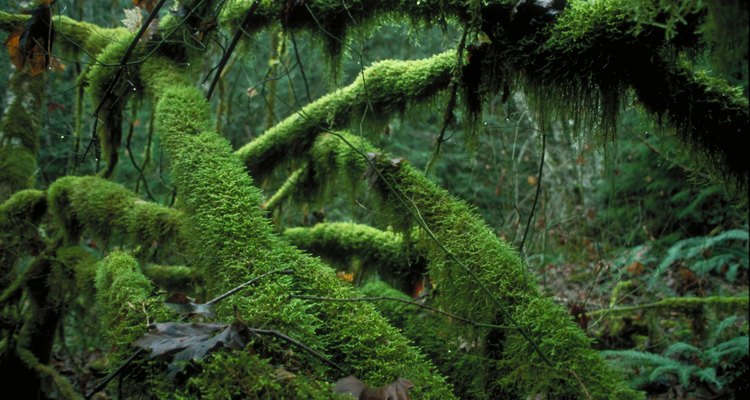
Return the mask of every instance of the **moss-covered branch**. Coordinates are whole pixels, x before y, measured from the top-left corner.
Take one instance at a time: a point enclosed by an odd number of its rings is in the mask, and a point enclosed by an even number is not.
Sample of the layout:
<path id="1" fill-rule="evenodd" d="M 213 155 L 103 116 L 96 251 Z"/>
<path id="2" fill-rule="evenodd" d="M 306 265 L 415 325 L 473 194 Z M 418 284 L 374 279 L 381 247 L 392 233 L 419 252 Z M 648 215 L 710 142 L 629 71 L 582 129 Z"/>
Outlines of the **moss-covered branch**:
<path id="1" fill-rule="evenodd" d="M 328 260 L 332 260 L 341 266 L 356 260 L 359 269 L 353 272 L 357 275 L 368 275 L 375 272 L 384 280 L 403 291 L 410 293 L 416 282 L 421 279 L 424 267 L 417 259 L 416 251 L 409 252 L 406 244 L 403 240 L 402 236 L 390 231 L 384 231 L 365 225 L 350 223 L 320 223 L 311 228 L 291 228 L 284 230 L 283 235 L 296 246 L 309 251 Z"/>
<path id="2" fill-rule="evenodd" d="M 338 169 L 339 176 L 349 176 L 347 180 L 356 179 L 367 171 L 373 188 L 382 195 L 384 206 L 391 210 L 391 215 L 403 215 L 406 221 L 399 225 L 408 226 L 410 220 L 418 217 L 431 232 L 422 234 L 418 245 L 427 259 L 430 276 L 438 290 L 438 304 L 451 312 L 466 318 L 489 324 L 514 325 L 517 329 L 509 332 L 481 331 L 475 332 L 483 342 L 483 355 L 500 361 L 483 372 L 489 379 L 485 390 L 496 395 L 547 393 L 560 398 L 637 398 L 607 366 L 597 352 L 591 349 L 589 340 L 562 308 L 541 294 L 533 276 L 528 272 L 515 250 L 493 233 L 469 206 L 436 186 L 404 162 L 395 162 L 382 156 L 370 157 L 379 172 L 374 171 L 356 149 L 372 148 L 356 136 L 341 133 L 319 137 L 313 148 L 317 153 L 313 160 L 314 168 L 320 171 L 335 171 L 338 165 L 317 165 L 341 156 L 331 155 L 327 157 L 318 148 L 337 153 L 351 153 L 359 155 L 359 168 Z M 482 289 L 482 285 L 488 288 L 499 304 Z M 537 349 L 528 341 L 535 340 Z M 539 352 L 543 353 L 548 362 L 541 358 Z M 471 275 L 478 277 L 480 284 Z"/>
<path id="3" fill-rule="evenodd" d="M 148 329 L 149 324 L 159 320 L 164 320 L 168 313 L 165 307 L 160 303 L 164 300 L 152 296 L 152 282 L 143 275 L 137 260 L 125 252 L 116 251 L 111 253 L 98 264 L 95 280 L 96 296 L 96 306 L 99 314 L 104 336 L 116 349 L 116 353 L 121 357 L 132 351 L 129 346 Z"/>
<path id="4" fill-rule="evenodd" d="M 384 119 L 401 110 L 409 103 L 423 101 L 448 86 L 455 63 L 455 52 L 446 52 L 427 59 L 415 61 L 382 61 L 368 68 L 350 85 L 325 96 L 308 105 L 276 125 L 260 137 L 239 149 L 236 153 L 243 161 L 254 178 L 260 180 L 276 166 L 284 160 L 306 152 L 317 134 L 334 126 L 339 126 L 363 113 L 368 107 L 374 118 Z"/>
<path id="5" fill-rule="evenodd" d="M 741 90 L 734 89 L 721 80 L 708 78 L 680 67 L 680 49 L 695 47 L 700 38 L 694 33 L 705 10 L 699 7 L 680 17 L 680 22 L 668 32 L 664 26 L 665 14 L 659 7 L 646 7 L 636 13 L 632 2 L 622 0 L 602 2 L 572 1 L 556 20 L 530 22 L 528 17 L 512 13 L 514 1 L 475 2 L 471 1 L 428 1 L 414 2 L 354 1 L 345 8 L 335 1 L 307 1 L 289 9 L 279 3 L 263 3 L 248 30 L 260 29 L 277 20 L 292 28 L 316 31 L 325 37 L 338 36 L 333 42 L 341 42 L 348 27 L 394 15 L 431 20 L 454 17 L 464 22 L 473 21 L 473 27 L 490 39 L 468 50 L 468 65 L 463 74 L 467 105 L 482 103 L 475 98 L 493 92 L 505 85 L 521 89 L 528 94 L 537 113 L 543 119 L 554 117 L 572 120 L 579 131 L 593 131 L 605 137 L 615 134 L 617 117 L 630 90 L 634 89 L 642 106 L 666 126 L 675 129 L 684 144 L 684 151 L 696 154 L 701 168 L 707 170 L 743 197 L 747 189 L 748 169 L 740 151 L 743 138 L 747 135 L 748 103 Z M 247 146 L 238 152 L 245 161 L 267 152 L 270 159 L 276 161 L 280 154 L 268 141 L 286 149 L 296 149 L 292 141 L 261 137 L 256 144 Z M 338 122 L 335 111 L 325 121 L 311 104 L 302 114 L 312 114 L 313 124 L 329 127 Z M 226 8 L 225 20 L 233 22 L 252 1 L 241 0 Z M 328 109 L 336 110 L 352 100 L 344 97 L 325 97 Z M 291 120 L 306 119 L 297 115 L 289 118 L 270 132 L 288 131 Z M 258 166 L 247 163 L 252 173 L 257 174 Z M 365 79 L 369 85 L 378 85 L 376 78 Z M 369 91 L 376 98 L 382 89 Z M 307 147 L 309 139 L 303 138 L 301 144 Z"/>
<path id="6" fill-rule="evenodd" d="M 179 211 L 144 201 L 120 185 L 95 177 L 67 177 L 56 180 L 48 190 L 51 213 L 64 231 L 67 243 L 76 244 L 85 230 L 102 242 L 106 242 L 115 235 L 127 238 L 146 249 L 155 250 L 162 247 L 169 251 L 184 249 L 183 216 Z"/>
<path id="7" fill-rule="evenodd" d="M 13 268 L 17 259 L 25 255 L 37 255 L 44 247 L 44 243 L 39 234 L 39 224 L 47 210 L 47 197 L 45 192 L 30 189 L 16 192 L 12 197 L 0 205 L 0 289 L 5 289 L 5 287 L 14 277 L 10 272 Z"/>
<path id="8" fill-rule="evenodd" d="M 709 307 L 720 310 L 730 310 L 734 312 L 741 308 L 747 311 L 750 301 L 749 297 L 735 297 L 711 296 L 709 297 L 684 297 L 666 298 L 653 303 L 642 304 L 630 306 L 607 308 L 591 311 L 586 314 L 592 317 L 601 317 L 614 316 L 624 314 L 632 314 L 644 310 L 662 309 L 673 311 L 681 310 L 686 311 L 693 311 L 702 309 L 704 307 Z"/>
<path id="9" fill-rule="evenodd" d="M 104 28 L 94 24 L 74 20 L 68 17 L 56 15 L 53 11 L 52 21 L 56 34 L 53 51 L 57 54 L 60 52 L 67 54 L 78 54 L 82 51 L 90 55 L 95 55 L 111 42 L 111 38 L 123 35 L 129 33 L 126 28 Z M 2 10 L 0 13 L 0 31 L 11 32 L 22 28 L 30 16 L 25 14 L 15 14 Z"/>
<path id="10" fill-rule="evenodd" d="M 226 316 L 229 307 L 235 304 L 251 326 L 266 326 L 284 332 L 329 357 L 373 385 L 381 385 L 400 376 L 415 382 L 415 392 L 423 398 L 451 398 L 450 388 L 419 352 L 368 305 L 321 303 L 289 299 L 288 293 L 299 292 L 334 297 L 351 297 L 353 290 L 336 278 L 332 270 L 317 260 L 307 256 L 273 235 L 272 229 L 260 208 L 260 192 L 252 186 L 252 181 L 226 141 L 209 129 L 208 105 L 199 90 L 186 86 L 174 85 L 162 91 L 157 107 L 158 126 L 172 164 L 174 176 L 190 221 L 193 250 L 201 261 L 210 291 L 221 293 L 261 273 L 287 265 L 294 271 L 294 277 L 273 276 L 246 296 L 236 296 L 226 300 L 220 311 Z M 298 354 L 302 366 L 320 377 L 335 373 L 315 359 L 303 354 Z M 224 383 L 236 378 L 228 375 L 223 378 Z M 258 394 L 246 393 L 250 398 Z"/>

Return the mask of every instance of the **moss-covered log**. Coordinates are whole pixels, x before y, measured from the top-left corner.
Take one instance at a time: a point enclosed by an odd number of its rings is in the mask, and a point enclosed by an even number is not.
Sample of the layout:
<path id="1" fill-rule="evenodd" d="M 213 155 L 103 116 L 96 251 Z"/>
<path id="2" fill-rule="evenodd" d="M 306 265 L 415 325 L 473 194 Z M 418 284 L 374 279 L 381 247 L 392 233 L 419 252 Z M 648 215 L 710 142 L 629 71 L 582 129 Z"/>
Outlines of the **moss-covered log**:
<path id="1" fill-rule="evenodd" d="M 547 393 L 557 398 L 638 398 L 604 362 L 597 352 L 592 349 L 590 341 L 573 321 L 566 311 L 540 292 L 535 280 L 510 245 L 496 236 L 469 206 L 433 184 L 403 161 L 395 162 L 383 156 L 370 156 L 376 172 L 357 149 L 372 149 L 363 139 L 344 133 L 320 136 L 313 148 L 313 164 L 317 171 L 328 171 L 324 176 L 333 176 L 338 164 L 318 165 L 314 163 L 339 159 L 343 153 L 359 154 L 359 168 L 349 168 L 337 171 L 349 181 L 368 173 L 373 188 L 381 195 L 389 215 L 403 215 L 405 220 L 398 224 L 407 228 L 416 217 L 423 221 L 418 225 L 431 231 L 420 234 L 418 246 L 426 257 L 430 276 L 438 292 L 438 304 L 456 315 L 483 323 L 513 326 L 510 330 L 478 330 L 463 336 L 480 338 L 484 356 L 498 361 L 482 372 L 487 377 L 485 391 L 499 396 Z"/>
<path id="2" fill-rule="evenodd" d="M 228 143 L 209 129 L 208 104 L 197 89 L 187 86 L 176 85 L 165 89 L 161 94 L 157 107 L 157 120 L 172 167 L 182 202 L 190 219 L 190 237 L 195 245 L 193 249 L 202 264 L 209 288 L 213 293 L 221 293 L 264 272 L 286 266 L 294 271 L 294 278 L 273 276 L 249 294 L 230 298 L 219 311 L 226 319 L 229 307 L 235 304 L 251 326 L 273 327 L 303 342 L 374 386 L 385 384 L 399 377 L 410 379 L 415 385 L 414 394 L 423 398 L 452 398 L 450 388 L 424 357 L 368 305 L 356 304 L 317 303 L 288 298 L 292 292 L 333 297 L 351 297 L 354 291 L 336 277 L 332 270 L 316 259 L 307 256 L 274 235 L 272 229 L 260 208 L 260 192 L 255 188 L 240 161 L 232 154 Z M 297 354 L 295 358 L 305 370 L 314 371 L 320 377 L 336 378 L 338 371 L 332 371 L 315 359 L 304 354 Z M 252 398 L 258 393 L 244 393 Z M 229 381 L 237 377 L 225 376 Z M 208 371 L 215 367 L 207 366 Z"/>

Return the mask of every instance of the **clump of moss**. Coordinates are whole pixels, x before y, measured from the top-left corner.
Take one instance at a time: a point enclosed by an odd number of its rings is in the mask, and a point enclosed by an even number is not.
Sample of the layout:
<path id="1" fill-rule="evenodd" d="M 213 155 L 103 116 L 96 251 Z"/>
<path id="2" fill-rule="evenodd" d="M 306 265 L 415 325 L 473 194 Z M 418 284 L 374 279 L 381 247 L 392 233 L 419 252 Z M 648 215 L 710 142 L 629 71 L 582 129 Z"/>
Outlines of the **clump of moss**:
<path id="1" fill-rule="evenodd" d="M 46 213 L 47 209 L 47 197 L 44 192 L 31 189 L 19 191 L 0 205 L 0 288 L 4 288 L 12 279 L 11 270 L 19 258 L 25 255 L 37 255 L 44 247 L 44 243 L 39 234 L 38 225 Z"/>
<path id="2" fill-rule="evenodd" d="M 163 300 L 152 295 L 153 287 L 151 282 L 143 275 L 135 258 L 122 251 L 116 251 L 111 253 L 98 264 L 95 280 L 96 296 L 96 305 L 104 337 L 116 349 L 110 361 L 117 365 L 118 360 L 126 358 L 129 354 L 131 344 L 139 337 L 145 333 L 150 323 L 166 320 L 170 315 L 162 304 Z"/>
<path id="3" fill-rule="evenodd" d="M 82 233 L 87 232 L 103 243 L 116 236 L 130 239 L 131 243 L 138 244 L 148 249 L 154 246 L 164 247 L 170 249 L 181 249 L 184 245 L 184 237 L 182 231 L 183 216 L 179 211 L 140 200 L 134 194 L 118 184 L 94 177 L 64 177 L 53 183 L 48 190 L 51 213 L 63 231 L 67 242 L 73 244 L 78 242 Z"/>
<path id="4" fill-rule="evenodd" d="M 377 274 L 380 278 L 405 291 L 409 291 L 422 276 L 424 266 L 418 263 L 415 253 L 409 252 L 408 244 L 404 242 L 402 236 L 391 231 L 384 231 L 365 225 L 350 223 L 321 223 L 309 228 L 290 228 L 283 231 L 283 236 L 288 239 L 296 246 L 331 261 L 353 272 L 360 282 L 368 277 Z M 353 264 L 360 267 L 355 270 L 351 270 Z"/>

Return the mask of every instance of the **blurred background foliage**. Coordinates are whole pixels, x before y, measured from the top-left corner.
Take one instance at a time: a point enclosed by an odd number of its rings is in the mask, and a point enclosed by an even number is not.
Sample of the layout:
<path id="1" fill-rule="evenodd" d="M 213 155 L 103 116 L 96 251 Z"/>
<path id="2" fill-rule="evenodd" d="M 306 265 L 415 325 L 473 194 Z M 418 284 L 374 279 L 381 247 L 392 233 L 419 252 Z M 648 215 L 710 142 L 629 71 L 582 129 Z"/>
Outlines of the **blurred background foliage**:
<path id="1" fill-rule="evenodd" d="M 571 131 L 569 121 L 555 121 L 541 127 L 529 112 L 522 94 L 514 93 L 504 105 L 499 95 L 485 104 L 476 140 L 466 142 L 464 114 L 459 110 L 428 176 L 453 194 L 475 206 L 495 232 L 518 247 L 523 242 L 523 256 L 548 293 L 571 310 L 571 314 L 606 353 L 609 359 L 632 377 L 633 385 L 648 391 L 653 398 L 711 398 L 738 396 L 748 390 L 748 337 L 747 304 L 718 302 L 687 308 L 674 300 L 682 298 L 727 299 L 748 296 L 748 205 L 735 203 L 701 171 L 691 169 L 690 155 L 678 152 L 670 135 L 630 103 L 623 112 L 616 138 L 601 140 Z M 352 33 L 337 77 L 323 54 L 323 46 L 303 33 L 293 37 L 273 30 L 245 40 L 231 62 L 213 98 L 216 128 L 237 148 L 263 133 L 267 128 L 336 87 L 350 83 L 365 67 L 381 59 L 419 59 L 456 46 L 461 33 L 452 26 L 406 26 L 395 22 L 368 34 Z M 74 120 L 79 77 L 89 64 L 60 57 L 60 68 L 48 75 L 48 94 L 38 162 L 37 185 L 42 189 L 61 176 L 93 174 L 97 168 L 96 152 L 90 148 L 92 106 L 88 97 L 81 127 Z M 114 179 L 149 200 L 168 205 L 175 199 L 158 135 L 154 135 L 151 102 L 130 100 L 125 113 L 125 146 Z M 375 144 L 424 171 L 433 156 L 447 99 L 445 95 L 428 104 L 415 105 L 382 126 L 352 124 L 354 132 L 380 131 Z M 344 192 L 327 203 L 285 207 L 273 220 L 282 228 L 310 224 L 317 220 L 375 222 L 376 211 Z M 59 1 L 56 12 L 105 26 L 120 26 L 131 0 L 103 2 Z M 747 89 L 747 78 L 734 67 L 711 71 Z M 269 197 L 286 177 L 283 171 L 258 184 Z M 204 59 L 205 77 L 220 57 L 221 46 L 213 46 Z M 6 87 L 10 69 L 6 52 L 0 56 L 0 87 Z M 7 0 L 2 9 L 19 12 L 21 1 Z M 710 68 L 708 57 L 697 57 L 701 67 Z M 542 178 L 538 179 L 542 150 L 545 154 Z M 231 38 L 219 34 L 214 40 L 223 45 Z M 7 106 L 6 91 L 0 91 L 0 105 Z M 530 215 L 539 188 L 535 214 Z M 104 252 L 92 245 L 91 252 Z M 531 217 L 529 233 L 524 233 Z"/>

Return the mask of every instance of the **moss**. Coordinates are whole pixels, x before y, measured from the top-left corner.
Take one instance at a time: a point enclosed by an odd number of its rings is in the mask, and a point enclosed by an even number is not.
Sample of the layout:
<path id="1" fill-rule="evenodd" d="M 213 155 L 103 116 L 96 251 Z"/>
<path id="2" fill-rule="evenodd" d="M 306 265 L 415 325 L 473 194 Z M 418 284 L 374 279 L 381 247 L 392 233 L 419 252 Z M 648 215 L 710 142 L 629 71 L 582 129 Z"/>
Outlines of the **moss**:
<path id="1" fill-rule="evenodd" d="M 259 206 L 261 197 L 238 158 L 232 154 L 229 144 L 209 129 L 208 106 L 199 90 L 177 86 L 163 91 L 157 106 L 157 121 L 182 199 L 190 220 L 192 248 L 204 271 L 210 292 L 219 294 L 261 273 L 284 267 L 294 269 L 294 277 L 272 275 L 246 296 L 233 296 L 220 305 L 219 314 L 227 318 L 233 305 L 237 305 L 243 317 L 252 326 L 262 326 L 282 331 L 329 357 L 373 386 L 379 386 L 401 376 L 411 380 L 416 384 L 415 395 L 424 398 L 451 398 L 450 388 L 416 349 L 369 306 L 360 304 L 317 303 L 288 298 L 289 293 L 297 292 L 335 297 L 347 297 L 353 295 L 352 289 L 336 278 L 332 270 L 317 260 L 304 255 L 272 234 L 272 229 Z M 298 363 L 304 370 L 319 376 L 336 376 L 316 359 L 304 353 L 295 353 L 287 362 Z M 205 116 L 203 121 L 195 116 Z"/>
<path id="2" fill-rule="evenodd" d="M 196 269 L 187 266 L 147 264 L 143 266 L 143 273 L 157 285 L 164 289 L 174 292 L 185 292 L 198 281 L 200 277 Z"/>
<path id="3" fill-rule="evenodd" d="M 408 227 L 411 216 L 418 215 L 431 232 L 419 235 L 417 245 L 427 259 L 430 277 L 438 293 L 435 303 L 450 312 L 481 323 L 516 326 L 514 330 L 463 330 L 461 336 L 470 341 L 476 338 L 483 344 L 485 356 L 499 360 L 498 365 L 475 373 L 487 376 L 486 392 L 496 395 L 550 393 L 562 396 L 584 397 L 587 392 L 595 398 L 638 398 L 637 394 L 626 389 L 623 382 L 607 366 L 566 312 L 541 294 L 533 276 L 528 272 L 515 250 L 507 243 L 496 236 L 469 206 L 433 184 L 403 161 L 395 162 L 382 155 L 369 156 L 380 173 L 369 169 L 371 187 L 382 196 L 382 206 L 388 210 L 387 215 L 402 215 L 406 220 L 395 225 Z M 343 139 L 337 151 L 363 146 L 362 139 L 339 132 L 328 140 Z M 523 369 L 529 381 L 500 378 L 506 374 Z M 350 168 L 339 172 L 343 175 L 359 176 L 367 170 L 363 159 L 359 170 Z M 532 337 L 551 365 L 541 359 L 527 337 Z M 549 379 L 539 379 L 534 369 L 548 369 Z M 314 166 L 324 170 L 333 170 L 336 166 Z M 331 160 L 318 154 L 314 159 L 318 161 Z M 336 148 L 321 138 L 327 149 Z M 609 397 L 609 393 L 619 393 L 618 397 Z M 434 241 L 432 235 L 439 239 L 439 244 Z M 483 285 L 492 295 L 485 292 Z M 475 275 L 481 284 L 471 276 Z"/>
<path id="4" fill-rule="evenodd" d="M 6 201 L 0 205 L 0 288 L 4 289 L 13 276 L 10 272 L 19 258 L 28 255 L 36 255 L 43 249 L 44 243 L 39 234 L 39 224 L 47 210 L 47 198 L 45 192 L 30 189 L 18 191 Z"/>
<path id="5" fill-rule="evenodd" d="M 263 359 L 257 355 L 245 352 L 230 354 L 217 353 L 211 356 L 210 362 L 202 363 L 205 371 L 200 375 L 189 379 L 184 397 L 189 398 L 223 399 L 234 398 L 300 399 L 326 399 L 339 398 L 332 393 L 332 388 L 329 384 L 314 380 L 302 375 L 294 375 L 281 368 L 274 368 L 272 364 L 273 360 Z"/>
<path id="6" fill-rule="evenodd" d="M 94 299 L 94 283 L 96 272 L 96 265 L 98 261 L 94 255 L 79 246 L 71 246 L 69 247 L 63 247 L 58 250 L 55 257 L 56 261 L 62 265 L 68 270 L 74 272 L 76 284 L 75 294 L 80 295 L 84 304 L 91 304 Z"/>
<path id="7" fill-rule="evenodd" d="M 111 177 L 118 160 L 118 152 L 122 137 L 122 112 L 130 95 L 138 90 L 139 82 L 133 66 L 123 67 L 119 65 L 132 40 L 132 34 L 111 37 L 111 41 L 97 56 L 99 63 L 94 64 L 88 71 L 86 76 L 89 84 L 87 90 L 91 98 L 95 113 L 96 134 L 99 141 L 96 145 L 101 145 L 102 154 L 107 163 L 107 167 L 104 173 L 104 177 Z M 131 61 L 143 56 L 143 46 L 138 46 L 131 57 Z M 100 157 L 99 148 L 96 148 L 96 157 Z"/>
<path id="8" fill-rule="evenodd" d="M 8 83 L 8 91 L 7 96 L 10 103 L 0 123 L 0 201 L 4 201 L 15 191 L 33 187 L 36 170 L 36 154 L 39 149 L 39 138 L 41 127 L 42 105 L 44 101 L 46 78 L 42 75 L 32 77 L 24 72 L 14 72 Z"/>
<path id="9" fill-rule="evenodd" d="M 151 295 L 153 287 L 151 282 L 142 274 L 138 263 L 135 258 L 124 252 L 116 251 L 111 253 L 98 264 L 95 280 L 96 296 L 96 307 L 101 323 L 103 336 L 112 346 L 114 350 L 110 359 L 113 366 L 117 366 L 119 361 L 127 357 L 131 353 L 130 346 L 139 337 L 145 333 L 149 324 L 158 321 L 166 320 L 171 315 L 162 304 L 163 300 Z"/>
<path id="10" fill-rule="evenodd" d="M 148 249 L 155 247 L 164 247 L 171 250 L 184 248 L 184 240 L 182 223 L 183 217 L 179 211 L 140 200 L 131 192 L 120 185 L 95 177 L 64 177 L 53 183 L 48 190 L 51 213 L 64 232 L 67 242 L 71 244 L 76 243 L 84 231 L 88 232 L 104 244 L 115 235 L 124 237 Z"/>
<path id="11" fill-rule="evenodd" d="M 90 23 L 74 20 L 66 16 L 61 16 L 53 13 L 53 24 L 56 32 L 59 38 L 66 38 L 63 40 L 56 40 L 54 43 L 55 51 L 60 51 L 65 55 L 71 55 L 78 54 L 82 51 L 87 54 L 96 54 L 107 45 L 111 42 L 111 38 L 129 34 L 126 28 L 103 28 Z M 14 14 L 3 11 L 0 11 L 0 30 L 10 32 L 15 30 L 22 26 L 30 17 L 25 14 Z"/>
<path id="12" fill-rule="evenodd" d="M 412 61 L 382 61 L 369 67 L 350 85 L 327 95 L 304 107 L 300 112 L 289 116 L 258 138 L 239 149 L 236 153 L 245 163 L 252 176 L 260 180 L 284 160 L 305 153 L 317 134 L 327 129 L 345 124 L 351 116 L 361 115 L 367 107 L 375 112 L 374 118 L 384 119 L 402 110 L 409 103 L 424 100 L 447 87 L 455 64 L 455 53 L 446 52 L 424 60 Z"/>
<path id="13" fill-rule="evenodd" d="M 283 236 L 296 246 L 308 251 L 327 260 L 331 260 L 347 269 L 355 259 L 361 266 L 359 270 L 353 271 L 357 276 L 358 282 L 363 277 L 371 276 L 376 273 L 384 280 L 406 292 L 410 292 L 416 282 L 420 279 L 423 272 L 423 265 L 417 265 L 416 254 L 410 254 L 402 236 L 391 231 L 384 231 L 364 225 L 349 223 L 320 223 L 311 228 L 290 228 L 283 231 Z"/>

